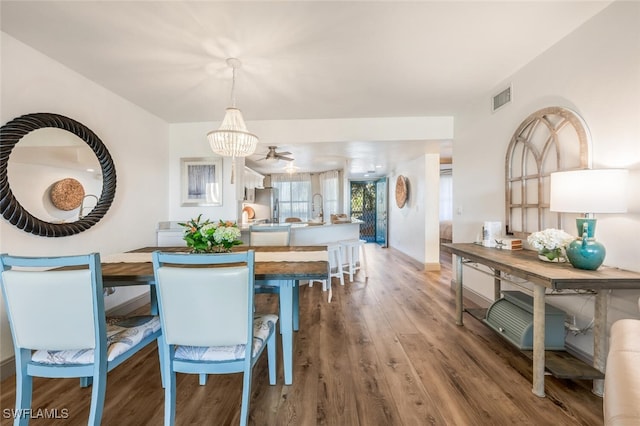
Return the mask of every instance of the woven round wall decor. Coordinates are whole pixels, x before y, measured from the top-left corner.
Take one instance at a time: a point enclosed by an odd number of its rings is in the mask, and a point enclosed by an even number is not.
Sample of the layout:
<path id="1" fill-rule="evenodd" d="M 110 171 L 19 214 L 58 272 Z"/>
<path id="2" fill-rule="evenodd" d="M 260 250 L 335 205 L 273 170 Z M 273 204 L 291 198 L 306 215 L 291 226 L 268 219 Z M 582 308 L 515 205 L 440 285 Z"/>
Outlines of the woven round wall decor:
<path id="1" fill-rule="evenodd" d="M 399 175 L 396 182 L 395 195 L 397 207 L 402 209 L 405 205 L 408 197 L 407 178 L 401 175 Z"/>
<path id="2" fill-rule="evenodd" d="M 85 195 L 84 189 L 81 183 L 75 179 L 71 178 L 66 178 L 57 182 L 52 185 L 50 194 L 51 200 L 55 207 L 61 210 L 68 211 L 79 208 Z"/>

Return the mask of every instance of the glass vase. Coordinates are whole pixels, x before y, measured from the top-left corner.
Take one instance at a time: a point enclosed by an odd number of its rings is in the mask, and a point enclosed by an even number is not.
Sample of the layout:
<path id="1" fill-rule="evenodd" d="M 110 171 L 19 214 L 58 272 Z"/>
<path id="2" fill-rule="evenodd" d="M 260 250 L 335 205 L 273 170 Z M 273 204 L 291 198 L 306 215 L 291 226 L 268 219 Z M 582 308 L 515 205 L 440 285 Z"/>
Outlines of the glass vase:
<path id="1" fill-rule="evenodd" d="M 538 251 L 538 258 L 543 261 L 548 262 L 562 263 L 566 262 L 566 258 L 563 252 L 562 248 L 557 248 L 555 249 L 542 249 Z"/>
<path id="2" fill-rule="evenodd" d="M 212 253 L 229 253 L 232 251 L 231 247 L 226 247 L 223 245 L 212 245 L 210 248 L 209 252 Z"/>

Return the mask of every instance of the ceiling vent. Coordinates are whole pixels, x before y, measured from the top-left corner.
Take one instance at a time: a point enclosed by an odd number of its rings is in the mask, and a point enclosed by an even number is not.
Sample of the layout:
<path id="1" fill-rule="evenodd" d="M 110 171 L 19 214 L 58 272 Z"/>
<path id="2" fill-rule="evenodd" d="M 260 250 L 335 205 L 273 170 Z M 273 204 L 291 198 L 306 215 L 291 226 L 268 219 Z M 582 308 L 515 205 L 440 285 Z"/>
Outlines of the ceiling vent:
<path id="1" fill-rule="evenodd" d="M 497 94 L 493 96 L 491 102 L 492 108 L 492 112 L 494 112 L 501 108 L 512 101 L 512 88 L 510 84 L 509 86 Z"/>

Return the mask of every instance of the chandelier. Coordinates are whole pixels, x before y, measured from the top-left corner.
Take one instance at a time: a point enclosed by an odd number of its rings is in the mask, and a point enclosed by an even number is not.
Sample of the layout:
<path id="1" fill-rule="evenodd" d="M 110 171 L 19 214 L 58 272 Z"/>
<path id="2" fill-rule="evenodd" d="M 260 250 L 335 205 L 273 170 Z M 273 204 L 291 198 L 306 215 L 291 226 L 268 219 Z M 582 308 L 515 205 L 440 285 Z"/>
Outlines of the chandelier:
<path id="1" fill-rule="evenodd" d="M 257 136 L 248 132 L 240 110 L 235 107 L 235 83 L 236 69 L 241 68 L 241 61 L 235 58 L 227 58 L 226 63 L 233 71 L 231 94 L 231 107 L 226 108 L 225 116 L 219 129 L 212 131 L 207 134 L 207 138 L 214 153 L 228 157 L 244 157 L 254 153 L 258 142 Z"/>

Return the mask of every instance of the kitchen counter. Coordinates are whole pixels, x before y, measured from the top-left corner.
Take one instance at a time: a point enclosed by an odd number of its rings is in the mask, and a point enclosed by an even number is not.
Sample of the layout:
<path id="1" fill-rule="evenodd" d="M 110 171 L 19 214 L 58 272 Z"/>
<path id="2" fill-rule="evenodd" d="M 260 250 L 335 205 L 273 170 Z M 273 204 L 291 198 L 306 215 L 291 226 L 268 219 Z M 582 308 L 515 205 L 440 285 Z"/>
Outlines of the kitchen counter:
<path id="1" fill-rule="evenodd" d="M 343 240 L 354 239 L 359 239 L 360 225 L 362 221 L 355 219 L 338 223 L 333 223 L 301 222 L 291 223 L 291 246 L 317 245 L 333 243 Z M 183 239 L 183 228 L 177 225 L 177 222 L 161 222 L 157 230 L 157 246 L 184 246 L 186 245 Z M 244 244 L 249 244 L 249 230 L 251 223 L 242 224 L 238 224 L 241 231 L 241 239 Z M 276 224 L 260 223 L 259 226 L 272 226 Z"/>
<path id="2" fill-rule="evenodd" d="M 341 240 L 354 239 L 359 239 L 360 224 L 364 222 L 356 219 L 334 224 L 331 223 L 301 222 L 290 223 L 291 227 L 291 245 L 295 246 L 300 245 L 315 245 L 333 243 Z M 252 224 L 239 224 L 242 234 L 241 238 L 245 244 L 249 244 L 249 228 Z M 259 224 L 259 226 L 273 226 L 273 224 Z"/>

